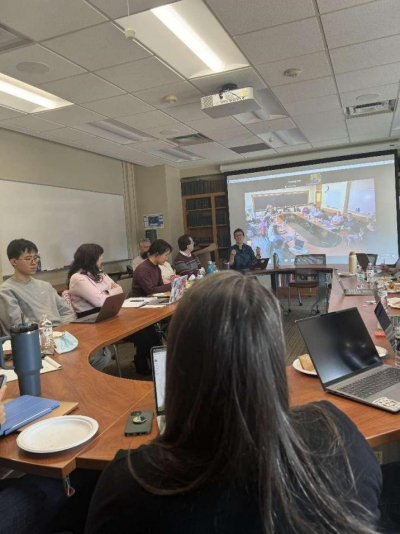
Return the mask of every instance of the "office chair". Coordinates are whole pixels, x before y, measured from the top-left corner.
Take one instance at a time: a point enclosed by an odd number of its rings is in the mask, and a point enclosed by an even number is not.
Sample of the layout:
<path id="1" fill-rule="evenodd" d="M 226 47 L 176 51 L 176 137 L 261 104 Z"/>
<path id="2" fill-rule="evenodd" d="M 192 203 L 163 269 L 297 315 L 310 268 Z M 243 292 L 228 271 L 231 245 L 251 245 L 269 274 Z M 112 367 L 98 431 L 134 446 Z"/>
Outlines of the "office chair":
<path id="1" fill-rule="evenodd" d="M 367 253 L 367 255 L 372 266 L 375 266 L 377 261 L 378 255 L 379 254 L 373 254 Z"/>
<path id="2" fill-rule="evenodd" d="M 320 289 L 324 286 L 326 297 L 326 307 L 328 307 L 328 295 L 326 287 L 326 273 L 321 273 L 317 270 L 311 268 L 314 265 L 326 265 L 326 254 L 306 254 L 295 256 L 294 264 L 295 266 L 304 265 L 305 268 L 297 268 L 293 280 L 288 283 L 288 312 L 291 312 L 291 288 L 297 288 L 299 304 L 301 306 L 303 305 L 301 299 L 300 289 L 306 288 L 310 290 L 315 288 L 318 289 L 317 294 L 317 298 L 312 307 L 312 313 L 314 313 L 314 307 L 315 309 L 315 314 L 319 313 L 318 305 L 320 298 Z"/>

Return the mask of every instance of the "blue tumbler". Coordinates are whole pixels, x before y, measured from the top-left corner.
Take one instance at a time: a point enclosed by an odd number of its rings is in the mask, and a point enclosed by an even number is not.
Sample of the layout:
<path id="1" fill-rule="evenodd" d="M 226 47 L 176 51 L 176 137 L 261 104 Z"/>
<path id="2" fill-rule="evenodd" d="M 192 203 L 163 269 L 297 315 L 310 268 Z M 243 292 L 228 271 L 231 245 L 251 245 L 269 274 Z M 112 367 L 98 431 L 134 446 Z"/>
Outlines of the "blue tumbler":
<path id="1" fill-rule="evenodd" d="M 35 323 L 26 324 L 22 323 L 12 327 L 10 336 L 0 338 L 0 367 L 6 370 L 15 370 L 18 377 L 20 395 L 41 395 L 40 371 L 42 366 L 41 352 L 38 325 Z M 2 345 L 6 340 L 11 340 L 12 355 L 13 365 L 6 366 Z"/>

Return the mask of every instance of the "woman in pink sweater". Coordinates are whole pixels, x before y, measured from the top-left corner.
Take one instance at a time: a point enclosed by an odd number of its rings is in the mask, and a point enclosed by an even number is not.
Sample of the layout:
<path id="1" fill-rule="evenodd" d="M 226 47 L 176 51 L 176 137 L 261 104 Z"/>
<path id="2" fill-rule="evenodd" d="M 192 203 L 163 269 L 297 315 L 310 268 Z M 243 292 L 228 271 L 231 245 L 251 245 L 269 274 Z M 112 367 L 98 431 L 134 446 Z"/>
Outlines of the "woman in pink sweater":
<path id="1" fill-rule="evenodd" d="M 102 255 L 104 251 L 100 245 L 94 244 L 83 244 L 77 250 L 74 256 L 74 260 L 70 268 L 68 275 L 67 284 L 69 288 L 71 300 L 74 309 L 78 315 L 94 308 L 100 308 L 108 296 L 122 293 L 122 288 L 117 284 L 105 273 L 101 271 Z"/>

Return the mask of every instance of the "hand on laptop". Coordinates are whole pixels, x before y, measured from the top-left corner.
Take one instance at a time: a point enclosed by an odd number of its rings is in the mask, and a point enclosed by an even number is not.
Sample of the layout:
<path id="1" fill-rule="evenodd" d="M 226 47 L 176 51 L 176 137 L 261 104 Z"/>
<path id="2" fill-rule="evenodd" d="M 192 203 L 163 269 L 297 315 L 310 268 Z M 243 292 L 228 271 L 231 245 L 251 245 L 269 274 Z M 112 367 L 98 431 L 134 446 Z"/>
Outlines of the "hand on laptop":
<path id="1" fill-rule="evenodd" d="M 8 387 L 4 386 L 0 389 L 0 425 L 4 423 L 5 421 L 5 411 L 4 404 L 2 401 L 3 397 L 4 398 L 7 388 Z"/>

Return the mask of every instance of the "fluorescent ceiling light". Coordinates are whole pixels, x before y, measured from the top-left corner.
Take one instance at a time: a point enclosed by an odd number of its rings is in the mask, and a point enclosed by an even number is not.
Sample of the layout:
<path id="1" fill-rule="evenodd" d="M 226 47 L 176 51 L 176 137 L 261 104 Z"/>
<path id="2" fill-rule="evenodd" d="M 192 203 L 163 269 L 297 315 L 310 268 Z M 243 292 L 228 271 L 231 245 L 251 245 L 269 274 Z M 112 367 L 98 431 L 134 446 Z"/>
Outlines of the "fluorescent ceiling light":
<path id="1" fill-rule="evenodd" d="M 47 92 L 8 76 L 0 73 L 0 105 L 18 110 L 27 113 L 32 113 L 59 108 L 72 105 L 74 104 L 69 102 Z"/>
<path id="2" fill-rule="evenodd" d="M 154 15 L 171 31 L 200 59 L 214 72 L 221 72 L 224 68 L 224 64 L 222 61 L 175 10 L 173 6 L 167 5 L 150 10 Z"/>
<path id="3" fill-rule="evenodd" d="M 155 139 L 154 138 L 140 131 L 114 120 L 109 119 L 81 125 L 75 127 L 75 129 L 96 135 L 96 136 L 121 144 L 131 144 L 137 142 L 142 142 Z"/>
<path id="4" fill-rule="evenodd" d="M 193 161 L 201 159 L 200 157 L 188 151 L 182 149 L 176 148 L 170 148 L 172 149 L 159 150 L 151 152 L 152 154 L 163 158 L 171 161 L 182 162 Z"/>
<path id="5" fill-rule="evenodd" d="M 123 28 L 133 28 L 136 33 L 136 40 L 152 51 L 174 69 L 187 78 L 195 78 L 247 67 L 248 62 L 236 45 L 202 0 L 181 0 L 171 5 L 163 6 L 115 20 Z"/>

